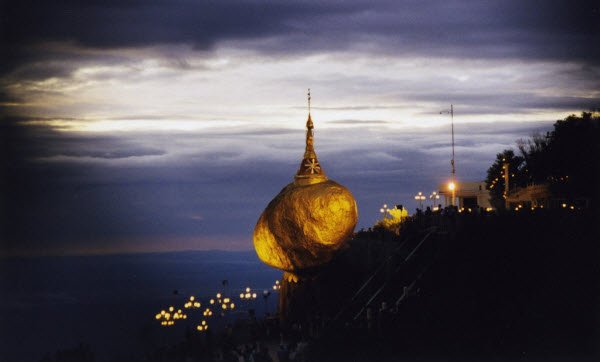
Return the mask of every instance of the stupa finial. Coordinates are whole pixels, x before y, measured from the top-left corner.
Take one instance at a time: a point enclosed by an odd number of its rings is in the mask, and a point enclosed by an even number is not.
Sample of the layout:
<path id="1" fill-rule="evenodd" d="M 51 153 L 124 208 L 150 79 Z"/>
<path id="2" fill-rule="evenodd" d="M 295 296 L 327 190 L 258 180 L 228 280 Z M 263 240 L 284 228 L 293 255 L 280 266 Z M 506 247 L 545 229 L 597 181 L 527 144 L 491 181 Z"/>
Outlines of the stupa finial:
<path id="1" fill-rule="evenodd" d="M 313 132 L 314 125 L 311 118 L 310 109 L 311 94 L 309 87 L 308 92 L 308 117 L 306 125 L 307 130 L 306 135 L 306 146 L 304 155 L 299 169 L 295 177 L 296 180 L 304 178 L 317 178 L 326 180 L 327 178 L 319 163 L 314 149 Z"/>
<path id="2" fill-rule="evenodd" d="M 306 126 L 309 131 L 311 131 L 314 127 L 314 125 L 311 118 L 311 97 L 310 88 L 308 88 L 308 118 Z M 311 137 L 312 139 L 312 135 L 311 133 Z"/>

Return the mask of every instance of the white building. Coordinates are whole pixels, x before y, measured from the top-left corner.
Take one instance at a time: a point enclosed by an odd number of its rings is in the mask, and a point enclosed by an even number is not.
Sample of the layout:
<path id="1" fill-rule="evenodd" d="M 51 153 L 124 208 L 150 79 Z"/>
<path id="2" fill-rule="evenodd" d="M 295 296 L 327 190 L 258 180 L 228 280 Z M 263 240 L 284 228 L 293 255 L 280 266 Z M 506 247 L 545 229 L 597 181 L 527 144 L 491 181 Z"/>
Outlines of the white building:
<path id="1" fill-rule="evenodd" d="M 486 209 L 492 207 L 489 201 L 491 197 L 489 191 L 485 186 L 485 181 L 479 182 L 456 182 L 454 192 L 455 202 L 451 203 L 453 192 L 449 188 L 449 184 L 442 184 L 438 185 L 438 194 L 444 197 L 444 206 L 448 206 L 452 204 L 457 205 L 459 209 L 463 208 L 468 209 L 468 208 L 481 207 Z"/>

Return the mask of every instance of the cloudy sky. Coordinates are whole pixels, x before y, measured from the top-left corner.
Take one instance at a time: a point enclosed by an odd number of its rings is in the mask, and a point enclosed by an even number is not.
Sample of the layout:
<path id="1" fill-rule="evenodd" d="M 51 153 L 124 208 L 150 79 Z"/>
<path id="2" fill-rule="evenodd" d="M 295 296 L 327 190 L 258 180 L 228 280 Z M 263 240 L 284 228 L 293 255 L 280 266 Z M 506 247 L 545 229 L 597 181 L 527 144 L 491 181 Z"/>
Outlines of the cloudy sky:
<path id="1" fill-rule="evenodd" d="M 570 114 L 600 107 L 600 10 L 594 1 L 275 1 L 261 0 L 177 1 L 31 1 L 2 1 L 0 71 L 0 138 L 2 143 L 1 254 L 46 254 L 199 249 L 251 250 L 253 226 L 267 203 L 292 180 L 304 151 L 304 127 L 307 115 L 307 88 L 311 88 L 316 152 L 327 175 L 352 190 L 359 208 L 358 229 L 373 226 L 382 204 L 405 204 L 414 212 L 414 195 L 419 191 L 428 195 L 449 178 L 451 152 L 450 115 L 439 113 L 455 105 L 456 175 L 460 181 L 482 181 L 496 154 L 535 132 L 551 130 L 553 122 Z"/>

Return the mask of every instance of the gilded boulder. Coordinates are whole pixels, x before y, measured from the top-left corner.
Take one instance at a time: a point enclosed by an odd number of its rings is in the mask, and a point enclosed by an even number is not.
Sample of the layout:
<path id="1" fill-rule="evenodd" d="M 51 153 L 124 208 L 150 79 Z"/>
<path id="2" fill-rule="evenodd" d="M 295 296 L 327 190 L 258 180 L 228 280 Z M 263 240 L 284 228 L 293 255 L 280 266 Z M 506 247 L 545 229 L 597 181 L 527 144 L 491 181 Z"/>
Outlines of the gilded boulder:
<path id="1" fill-rule="evenodd" d="M 254 245 L 258 255 L 262 261 L 269 265 L 282 270 L 293 272 L 316 267 L 331 260 L 334 251 L 338 249 L 343 243 L 351 237 L 358 218 L 356 204 L 353 196 L 349 190 L 332 180 L 326 180 L 321 182 L 304 184 L 300 182 L 294 182 L 286 186 L 268 205 L 260 217 L 254 231 Z"/>
<path id="2" fill-rule="evenodd" d="M 253 235 L 255 249 L 260 259 L 268 265 L 291 273 L 295 277 L 295 273 L 319 266 L 331 260 L 334 252 L 351 236 L 358 219 L 356 203 L 350 191 L 343 186 L 327 178 L 317 158 L 314 148 L 312 130 L 314 126 L 309 113 L 306 125 L 306 150 L 293 182 L 287 185 L 268 205 L 257 222 Z"/>

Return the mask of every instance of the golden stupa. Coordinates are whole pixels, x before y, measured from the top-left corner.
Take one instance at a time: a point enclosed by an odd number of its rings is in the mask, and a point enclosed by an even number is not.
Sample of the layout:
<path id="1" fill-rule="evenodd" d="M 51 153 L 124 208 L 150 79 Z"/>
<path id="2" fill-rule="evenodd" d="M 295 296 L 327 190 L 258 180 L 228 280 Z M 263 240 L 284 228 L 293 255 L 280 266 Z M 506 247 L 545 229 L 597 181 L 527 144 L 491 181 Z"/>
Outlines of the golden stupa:
<path id="1" fill-rule="evenodd" d="M 268 265 L 292 273 L 313 268 L 328 262 L 333 256 L 333 252 L 351 237 L 358 218 L 356 203 L 350 191 L 343 186 L 327 178 L 317 159 L 313 143 L 313 124 L 310 113 L 310 89 L 309 92 L 309 112 L 306 127 L 306 147 L 303 159 L 292 183 L 288 184 L 268 205 L 257 222 L 253 235 L 255 249 L 260 259 Z"/>

